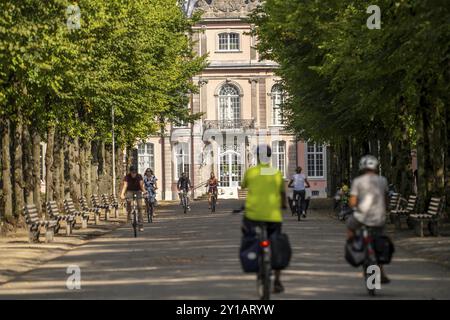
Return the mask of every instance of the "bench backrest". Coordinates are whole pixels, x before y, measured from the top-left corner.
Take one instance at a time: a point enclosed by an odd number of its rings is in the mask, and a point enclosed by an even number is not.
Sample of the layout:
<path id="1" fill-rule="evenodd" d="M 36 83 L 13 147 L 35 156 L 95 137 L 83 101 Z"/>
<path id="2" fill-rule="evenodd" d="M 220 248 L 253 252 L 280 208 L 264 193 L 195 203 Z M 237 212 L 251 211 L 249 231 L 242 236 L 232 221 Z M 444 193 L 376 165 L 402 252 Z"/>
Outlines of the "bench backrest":
<path id="1" fill-rule="evenodd" d="M 67 214 L 72 214 L 76 212 L 78 210 L 76 210 L 72 199 L 70 198 L 64 200 L 64 208 Z"/>
<path id="2" fill-rule="evenodd" d="M 111 201 L 110 203 L 110 199 L 108 195 L 104 194 L 101 195 L 102 200 L 102 204 L 105 205 L 110 205 Z"/>
<path id="3" fill-rule="evenodd" d="M 390 210 L 394 210 L 398 209 L 399 204 L 400 200 L 400 194 L 398 193 L 393 193 L 390 198 L 389 203 L 389 208 Z"/>
<path id="4" fill-rule="evenodd" d="M 431 215 L 440 215 L 443 208 L 443 203 L 442 198 L 434 197 L 432 197 L 429 204 L 428 208 L 427 213 Z"/>
<path id="5" fill-rule="evenodd" d="M 89 207 L 86 197 L 83 196 L 79 198 L 80 206 L 82 210 L 87 210 Z"/>
<path id="6" fill-rule="evenodd" d="M 100 201 L 98 197 L 98 195 L 92 195 L 92 205 L 95 207 L 97 207 L 101 205 Z"/>
<path id="7" fill-rule="evenodd" d="M 110 195 L 109 196 L 110 202 L 115 205 L 119 204 L 118 203 L 118 200 L 116 196 L 112 194 Z"/>
<path id="8" fill-rule="evenodd" d="M 60 212 L 57 204 L 56 201 L 48 201 L 47 204 L 47 212 L 50 217 L 58 217 L 62 214 Z"/>
<path id="9" fill-rule="evenodd" d="M 418 201 L 418 197 L 415 195 L 411 195 L 408 197 L 408 201 L 406 206 L 406 210 L 409 212 L 414 212 L 416 208 Z"/>
<path id="10" fill-rule="evenodd" d="M 33 224 L 39 221 L 41 219 L 39 219 L 37 207 L 33 204 L 28 204 L 23 208 L 23 212 L 25 217 L 25 220 L 27 224 Z"/>

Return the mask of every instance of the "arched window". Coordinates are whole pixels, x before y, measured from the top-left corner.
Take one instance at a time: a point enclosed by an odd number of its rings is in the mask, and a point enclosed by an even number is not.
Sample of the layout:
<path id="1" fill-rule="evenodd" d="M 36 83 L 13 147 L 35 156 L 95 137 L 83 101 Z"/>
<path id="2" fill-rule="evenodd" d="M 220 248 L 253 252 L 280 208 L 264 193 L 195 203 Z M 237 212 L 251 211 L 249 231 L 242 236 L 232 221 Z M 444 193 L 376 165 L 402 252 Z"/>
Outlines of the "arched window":
<path id="1" fill-rule="evenodd" d="M 230 84 L 226 84 L 221 87 L 219 94 L 219 120 L 224 121 L 237 123 L 240 118 L 240 114 L 241 110 L 239 89 L 235 86 Z"/>
<path id="2" fill-rule="evenodd" d="M 272 144 L 272 161 L 273 161 L 272 165 L 276 168 L 285 176 L 286 160 L 286 142 L 284 141 L 274 141 Z"/>
<path id="3" fill-rule="evenodd" d="M 283 102 L 283 94 L 280 86 L 275 84 L 272 88 L 271 92 L 272 110 L 272 124 L 275 125 L 282 125 L 283 123 L 282 111 L 281 106 Z"/>
<path id="4" fill-rule="evenodd" d="M 188 177 L 190 173 L 189 156 L 189 147 L 188 143 L 180 143 L 175 146 L 175 161 L 176 166 L 175 179 L 178 180 L 181 176 L 184 171 Z"/>
<path id="5" fill-rule="evenodd" d="M 138 169 L 140 173 L 144 173 L 147 168 L 152 168 L 150 169 L 155 170 L 154 165 L 155 165 L 154 158 L 154 144 L 152 143 L 142 143 L 138 145 Z"/>
<path id="6" fill-rule="evenodd" d="M 221 51 L 239 51 L 240 47 L 239 34 L 237 33 L 220 33 L 218 36 L 218 50 Z"/>

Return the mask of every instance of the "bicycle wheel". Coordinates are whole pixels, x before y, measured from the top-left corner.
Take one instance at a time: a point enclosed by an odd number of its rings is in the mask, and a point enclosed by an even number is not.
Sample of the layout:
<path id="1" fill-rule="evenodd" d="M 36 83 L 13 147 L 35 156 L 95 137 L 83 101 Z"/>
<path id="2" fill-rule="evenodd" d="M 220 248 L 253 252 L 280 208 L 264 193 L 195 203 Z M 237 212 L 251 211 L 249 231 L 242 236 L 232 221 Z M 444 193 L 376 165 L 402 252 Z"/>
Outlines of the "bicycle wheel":
<path id="1" fill-rule="evenodd" d="M 183 199 L 183 209 L 185 215 L 187 212 L 187 201 L 185 196 Z"/>
<path id="2" fill-rule="evenodd" d="M 133 212 L 133 220 L 132 224 L 134 231 L 134 236 L 136 239 L 137 235 L 137 224 L 138 226 L 137 219 L 137 213 L 135 212 Z"/>
<path id="3" fill-rule="evenodd" d="M 261 300 L 270 300 L 270 262 L 262 262 L 260 266 L 260 270 L 257 277 L 257 291 L 258 295 Z"/>
<path id="4" fill-rule="evenodd" d="M 367 272 L 369 265 L 365 264 L 363 267 L 364 273 L 364 283 L 369 295 L 371 296 L 375 296 L 376 294 L 375 288 L 369 288 L 367 283 L 368 279 L 370 276 Z"/>
<path id="5" fill-rule="evenodd" d="M 216 203 L 216 199 L 214 195 L 213 195 L 211 199 L 211 213 L 215 212 Z"/>
<path id="6" fill-rule="evenodd" d="M 152 223 L 153 221 L 153 212 L 154 208 L 153 207 L 153 203 L 150 202 L 148 206 L 148 213 L 147 211 L 148 217 L 148 223 Z"/>

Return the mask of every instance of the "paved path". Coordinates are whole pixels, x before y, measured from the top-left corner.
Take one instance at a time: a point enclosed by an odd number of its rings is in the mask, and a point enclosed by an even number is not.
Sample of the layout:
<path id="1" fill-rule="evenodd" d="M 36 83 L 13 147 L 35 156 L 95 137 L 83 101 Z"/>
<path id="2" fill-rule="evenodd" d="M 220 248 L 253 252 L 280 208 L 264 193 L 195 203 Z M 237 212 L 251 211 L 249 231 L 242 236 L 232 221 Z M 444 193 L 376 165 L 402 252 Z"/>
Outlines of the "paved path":
<path id="1" fill-rule="evenodd" d="M 230 214 L 231 209 L 239 206 L 238 201 L 229 200 L 220 202 L 217 214 L 209 215 L 205 201 L 193 203 L 193 211 L 184 216 L 178 206 L 168 206 L 160 209 L 160 214 L 153 225 L 146 225 L 145 231 L 136 239 L 132 237 L 132 229 L 127 225 L 106 235 L 93 240 L 5 284 L 0 287 L 0 298 L 79 299 L 117 299 L 121 298 L 144 299 L 254 299 L 256 295 L 254 275 L 242 274 L 238 259 L 240 216 Z M 286 292 L 273 298 L 282 299 L 368 299 L 363 285 L 362 272 L 347 265 L 343 257 L 343 241 L 345 230 L 342 224 L 322 213 L 312 211 L 308 219 L 299 223 L 289 215 L 285 217 L 284 229 L 290 236 L 294 252 L 292 263 L 283 276 Z M 398 248 L 393 264 L 387 267 L 387 271 L 393 281 L 390 285 L 383 287 L 376 299 L 450 299 L 450 270 L 444 267 L 411 255 Z M 79 265 L 82 273 L 82 290 L 67 290 L 65 283 L 67 278 L 66 269 L 70 265 Z"/>

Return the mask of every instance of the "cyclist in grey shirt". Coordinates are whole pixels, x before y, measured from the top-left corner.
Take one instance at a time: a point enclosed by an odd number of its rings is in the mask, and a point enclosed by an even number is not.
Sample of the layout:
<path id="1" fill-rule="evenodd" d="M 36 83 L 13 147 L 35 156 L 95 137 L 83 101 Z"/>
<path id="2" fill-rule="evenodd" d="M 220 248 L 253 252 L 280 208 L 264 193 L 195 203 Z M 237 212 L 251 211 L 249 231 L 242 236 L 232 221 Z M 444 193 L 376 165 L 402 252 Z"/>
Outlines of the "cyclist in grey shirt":
<path id="1" fill-rule="evenodd" d="M 359 167 L 362 174 L 353 180 L 350 193 L 350 198 L 349 203 L 350 207 L 354 208 L 354 214 L 347 220 L 348 234 L 348 238 L 353 238 L 356 230 L 360 229 L 364 225 L 372 228 L 378 234 L 383 234 L 386 219 L 388 187 L 388 183 L 385 177 L 378 175 L 378 168 L 379 162 L 374 156 L 366 155 L 360 161 Z M 390 281 L 384 273 L 384 269 L 380 265 L 381 273 L 381 283 L 389 283 Z"/>

